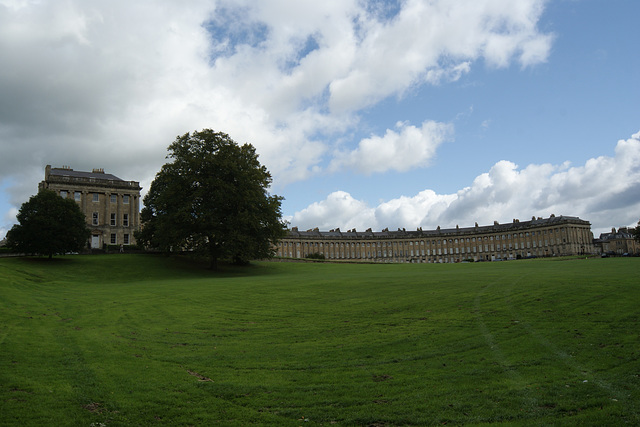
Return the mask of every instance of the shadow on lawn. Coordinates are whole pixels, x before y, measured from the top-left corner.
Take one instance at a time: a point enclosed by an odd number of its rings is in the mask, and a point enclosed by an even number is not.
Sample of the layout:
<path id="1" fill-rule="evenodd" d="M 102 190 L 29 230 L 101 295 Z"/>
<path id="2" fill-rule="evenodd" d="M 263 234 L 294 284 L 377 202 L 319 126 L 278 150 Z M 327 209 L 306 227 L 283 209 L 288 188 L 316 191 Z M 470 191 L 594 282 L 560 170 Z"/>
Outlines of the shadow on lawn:
<path id="1" fill-rule="evenodd" d="M 209 268 L 209 260 L 201 257 L 197 257 L 186 255 L 155 255 L 157 256 L 172 260 L 174 267 L 178 269 L 186 269 L 192 272 L 195 269 L 199 270 L 203 276 L 216 277 L 254 277 L 280 274 L 278 269 L 252 262 L 245 265 L 237 265 L 223 261 L 218 261 L 218 267 L 215 271 Z"/>
<path id="2" fill-rule="evenodd" d="M 217 270 L 211 270 L 207 259 L 183 254 L 169 255 L 153 253 L 143 254 L 95 254 L 63 255 L 55 256 L 50 259 L 45 256 L 23 256 L 6 258 L 13 265 L 21 265 L 32 274 L 45 274 L 55 271 L 64 271 L 72 269 L 93 274 L 117 270 L 118 276 L 127 277 L 133 277 L 139 275 L 146 279 L 155 277 L 162 278 L 218 278 L 241 277 L 262 277 L 280 274 L 280 269 L 271 264 L 265 264 L 251 263 L 247 265 L 239 266 L 228 263 L 219 262 Z"/>

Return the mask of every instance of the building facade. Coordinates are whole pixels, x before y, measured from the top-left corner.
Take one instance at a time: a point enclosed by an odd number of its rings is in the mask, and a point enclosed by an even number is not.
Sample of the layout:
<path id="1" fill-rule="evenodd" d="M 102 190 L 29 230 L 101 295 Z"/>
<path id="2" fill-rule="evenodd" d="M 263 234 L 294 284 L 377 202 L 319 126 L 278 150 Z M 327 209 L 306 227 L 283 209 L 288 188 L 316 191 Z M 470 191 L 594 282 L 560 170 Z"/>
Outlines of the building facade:
<path id="1" fill-rule="evenodd" d="M 548 218 L 534 218 L 530 221 L 515 220 L 511 223 L 500 224 L 496 222 L 490 226 L 480 226 L 446 229 L 408 231 L 401 229 L 394 231 L 384 230 L 380 232 L 350 230 L 342 233 L 339 229 L 322 232 L 317 229 L 300 231 L 295 227 L 281 240 L 276 248 L 277 256 L 285 258 L 304 258 L 309 255 L 320 254 L 329 260 L 353 260 L 376 262 L 448 263 L 466 261 L 490 261 L 531 257 L 578 255 L 594 253 L 593 236 L 589 222 L 576 217 L 552 216 Z"/>
<path id="2" fill-rule="evenodd" d="M 88 244 L 92 249 L 103 248 L 107 245 L 130 245 L 135 244 L 134 232 L 140 230 L 140 186 L 138 181 L 125 181 L 111 174 L 105 173 L 103 169 L 95 169 L 91 172 L 75 171 L 69 167 L 53 168 L 47 164 L 45 171 L 45 179 L 39 185 L 39 190 L 47 189 L 55 192 L 62 197 L 72 199 L 76 201 L 85 215 L 88 228 L 92 231 Z"/>
<path id="3" fill-rule="evenodd" d="M 627 227 L 621 227 L 617 230 L 613 227 L 611 233 L 604 233 L 600 234 L 599 238 L 594 241 L 594 245 L 596 246 L 596 251 L 604 255 L 612 255 L 616 256 L 627 255 L 640 255 L 640 242 L 637 241 L 632 231 Z"/>

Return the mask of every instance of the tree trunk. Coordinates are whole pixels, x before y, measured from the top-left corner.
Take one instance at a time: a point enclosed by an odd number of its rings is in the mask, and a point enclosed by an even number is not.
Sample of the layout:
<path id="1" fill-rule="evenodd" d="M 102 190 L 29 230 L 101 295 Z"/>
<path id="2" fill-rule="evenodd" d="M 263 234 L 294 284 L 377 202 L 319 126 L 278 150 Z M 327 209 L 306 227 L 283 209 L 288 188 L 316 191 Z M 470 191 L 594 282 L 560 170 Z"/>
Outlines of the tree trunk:
<path id="1" fill-rule="evenodd" d="M 218 269 L 218 260 L 217 256 L 213 255 L 211 255 L 210 258 L 210 264 L 209 269 L 214 270 L 214 271 Z"/>
<path id="2" fill-rule="evenodd" d="M 219 254 L 218 249 L 216 246 L 213 236 L 208 236 L 208 242 L 209 240 L 208 246 L 210 261 L 209 269 L 213 270 L 217 270 L 218 268 L 218 260 Z"/>

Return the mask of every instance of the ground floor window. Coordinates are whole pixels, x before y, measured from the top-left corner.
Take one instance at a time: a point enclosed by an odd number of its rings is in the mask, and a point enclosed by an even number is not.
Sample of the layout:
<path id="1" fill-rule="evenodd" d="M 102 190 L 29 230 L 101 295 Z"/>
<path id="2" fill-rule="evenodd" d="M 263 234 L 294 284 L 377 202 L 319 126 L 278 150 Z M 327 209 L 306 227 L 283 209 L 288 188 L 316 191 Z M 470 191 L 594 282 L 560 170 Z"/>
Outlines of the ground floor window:
<path id="1" fill-rule="evenodd" d="M 112 244 L 116 244 L 117 242 L 116 238 L 116 234 L 114 233 L 112 233 L 110 237 L 110 243 Z"/>
<path id="2" fill-rule="evenodd" d="M 129 238 L 129 234 L 124 234 L 124 244 L 128 245 L 130 243 Z"/>

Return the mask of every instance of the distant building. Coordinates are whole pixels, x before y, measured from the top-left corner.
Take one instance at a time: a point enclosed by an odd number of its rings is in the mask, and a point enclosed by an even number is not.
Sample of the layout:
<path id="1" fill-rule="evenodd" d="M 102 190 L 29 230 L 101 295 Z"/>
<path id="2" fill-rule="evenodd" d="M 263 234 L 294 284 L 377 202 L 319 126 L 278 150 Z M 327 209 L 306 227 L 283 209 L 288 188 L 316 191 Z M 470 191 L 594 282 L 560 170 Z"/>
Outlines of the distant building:
<path id="1" fill-rule="evenodd" d="M 141 188 L 138 181 L 125 181 L 111 174 L 105 173 L 103 169 L 95 169 L 91 172 L 75 171 L 69 167 L 53 168 L 47 164 L 45 171 L 45 179 L 39 185 L 39 190 L 47 189 L 55 192 L 62 197 L 72 199 L 76 201 L 85 215 L 88 228 L 92 231 L 88 244 L 92 248 L 102 248 L 106 245 L 128 245 L 135 244 L 134 232 L 140 229 L 140 218 L 139 213 Z"/>
<path id="2" fill-rule="evenodd" d="M 640 242 L 636 241 L 632 231 L 626 227 L 620 227 L 617 231 L 613 227 L 610 233 L 602 233 L 594 242 L 597 251 L 602 254 L 615 255 L 622 255 L 626 254 L 631 255 L 640 255 Z"/>
<path id="3" fill-rule="evenodd" d="M 481 226 L 445 229 L 408 231 L 404 230 L 373 232 L 369 229 L 363 233 L 353 230 L 343 232 L 338 229 L 323 232 L 316 229 L 300 231 L 295 227 L 281 240 L 276 248 L 277 256 L 292 258 L 304 258 L 308 255 L 319 254 L 330 260 L 356 260 L 385 263 L 389 262 L 448 263 L 468 260 L 479 261 L 492 261 L 502 259 L 590 254 L 594 254 L 593 237 L 589 222 L 576 217 L 561 216 L 557 217 L 553 215 L 549 218 L 534 218 L 530 221 L 521 222 L 515 218 L 512 223 Z"/>

